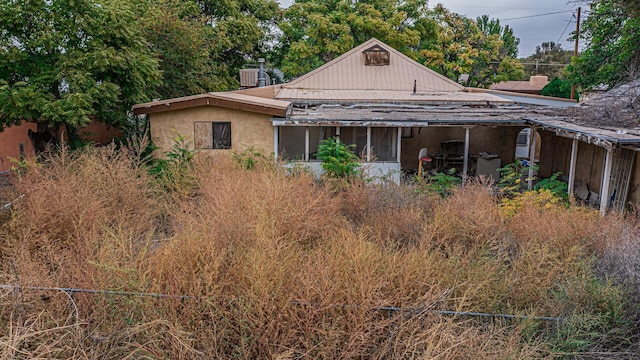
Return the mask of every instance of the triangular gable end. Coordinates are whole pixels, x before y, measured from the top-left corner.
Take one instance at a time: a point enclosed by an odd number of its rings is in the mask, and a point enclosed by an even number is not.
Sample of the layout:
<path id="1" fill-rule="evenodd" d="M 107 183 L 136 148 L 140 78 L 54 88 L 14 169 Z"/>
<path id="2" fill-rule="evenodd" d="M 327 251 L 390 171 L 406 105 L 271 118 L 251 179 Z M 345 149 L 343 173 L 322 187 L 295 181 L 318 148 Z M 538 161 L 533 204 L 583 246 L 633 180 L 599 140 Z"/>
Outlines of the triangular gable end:
<path id="1" fill-rule="evenodd" d="M 335 59 L 316 69 L 282 86 L 285 88 L 317 90 L 376 90 L 413 91 L 415 82 L 417 92 L 455 92 L 464 90 L 463 86 L 448 78 L 420 64 L 388 45 L 376 39 L 372 38 Z M 389 52 L 389 66 L 369 66 L 365 65 L 366 52 L 376 49 L 381 49 Z"/>

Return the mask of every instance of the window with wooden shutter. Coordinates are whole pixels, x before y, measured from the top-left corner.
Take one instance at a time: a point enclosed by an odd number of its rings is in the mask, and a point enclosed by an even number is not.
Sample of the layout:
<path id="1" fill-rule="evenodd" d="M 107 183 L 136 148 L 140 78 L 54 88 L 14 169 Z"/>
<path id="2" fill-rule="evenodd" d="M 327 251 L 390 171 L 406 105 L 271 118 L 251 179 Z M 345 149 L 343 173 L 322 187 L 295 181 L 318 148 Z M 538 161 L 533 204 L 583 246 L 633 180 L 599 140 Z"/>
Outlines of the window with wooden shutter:
<path id="1" fill-rule="evenodd" d="M 194 144 L 196 149 L 231 149 L 231 122 L 194 122 Z"/>

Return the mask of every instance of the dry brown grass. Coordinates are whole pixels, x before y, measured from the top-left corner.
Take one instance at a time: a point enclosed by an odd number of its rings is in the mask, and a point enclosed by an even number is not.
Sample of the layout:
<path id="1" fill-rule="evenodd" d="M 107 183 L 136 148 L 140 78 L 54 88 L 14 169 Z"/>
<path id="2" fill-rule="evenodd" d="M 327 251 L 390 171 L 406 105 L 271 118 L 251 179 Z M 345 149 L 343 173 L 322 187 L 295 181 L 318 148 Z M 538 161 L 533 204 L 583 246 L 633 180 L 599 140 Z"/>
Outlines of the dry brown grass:
<path id="1" fill-rule="evenodd" d="M 625 284 L 637 281 L 634 258 L 618 253 L 633 247 L 635 232 L 629 229 L 624 241 L 617 236 L 629 223 L 620 219 L 600 219 L 594 213 L 576 208 L 525 206 L 513 216 L 505 216 L 486 186 L 471 183 L 447 199 L 416 193 L 410 187 L 355 184 L 338 188 L 323 186 L 304 173 L 292 176 L 265 162 L 252 170 L 243 169 L 228 158 L 196 158 L 192 178 L 196 191 L 172 191 L 158 185 L 138 163 L 134 154 L 107 148 L 54 157 L 19 180 L 17 189 L 27 196 L 14 207 L 10 220 L 0 228 L 1 245 L 0 283 L 27 286 L 52 286 L 190 295 L 188 299 L 174 299 L 75 293 L 71 299 L 65 292 L 1 290 L 0 297 L 0 358 L 58 357 L 95 359 L 100 358 L 364 358 L 521 359 L 555 357 L 559 351 L 588 351 L 589 345 L 570 347 L 580 331 L 621 332 L 633 343 L 633 334 L 619 326 L 628 318 L 622 295 Z M 494 321 L 437 315 L 436 310 L 448 310 L 567 317 L 579 314 L 594 326 L 584 328 L 574 324 L 576 335 L 560 326 L 533 321 Z M 618 283 L 599 281 L 603 274 L 615 274 Z M 614 338 L 604 336 L 587 340 L 601 344 Z M 623 258 L 627 267 L 606 268 Z M 377 309 L 384 306 L 404 308 L 402 312 Z"/>

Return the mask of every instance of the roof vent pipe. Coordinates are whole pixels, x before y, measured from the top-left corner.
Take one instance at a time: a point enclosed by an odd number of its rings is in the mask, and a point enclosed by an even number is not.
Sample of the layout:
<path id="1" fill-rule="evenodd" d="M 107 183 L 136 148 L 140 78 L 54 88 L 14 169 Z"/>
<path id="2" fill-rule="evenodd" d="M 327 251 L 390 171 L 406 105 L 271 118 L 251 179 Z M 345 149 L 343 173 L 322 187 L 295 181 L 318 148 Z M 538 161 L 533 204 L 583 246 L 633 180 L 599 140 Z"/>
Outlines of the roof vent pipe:
<path id="1" fill-rule="evenodd" d="M 259 65 L 258 80 L 258 87 L 264 87 L 266 84 L 266 80 L 264 68 L 265 59 L 263 58 L 259 58 L 258 61 Z"/>

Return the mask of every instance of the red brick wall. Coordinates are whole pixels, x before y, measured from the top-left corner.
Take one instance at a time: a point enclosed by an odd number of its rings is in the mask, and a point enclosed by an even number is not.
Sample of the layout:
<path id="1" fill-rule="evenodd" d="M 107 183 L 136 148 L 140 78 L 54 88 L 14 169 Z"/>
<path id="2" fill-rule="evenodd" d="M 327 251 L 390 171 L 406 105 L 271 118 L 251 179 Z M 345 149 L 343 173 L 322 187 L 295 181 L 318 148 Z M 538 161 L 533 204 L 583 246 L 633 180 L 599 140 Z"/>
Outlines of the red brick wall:
<path id="1" fill-rule="evenodd" d="M 36 130 L 36 124 L 32 123 L 23 123 L 23 124 L 6 128 L 0 134 L 0 171 L 9 170 L 13 164 L 8 158 L 20 158 L 20 153 L 19 149 L 20 143 L 24 145 L 25 156 L 34 156 L 34 154 L 31 142 L 28 136 L 28 130 L 30 129 L 34 131 Z"/>

